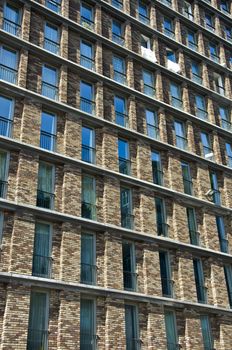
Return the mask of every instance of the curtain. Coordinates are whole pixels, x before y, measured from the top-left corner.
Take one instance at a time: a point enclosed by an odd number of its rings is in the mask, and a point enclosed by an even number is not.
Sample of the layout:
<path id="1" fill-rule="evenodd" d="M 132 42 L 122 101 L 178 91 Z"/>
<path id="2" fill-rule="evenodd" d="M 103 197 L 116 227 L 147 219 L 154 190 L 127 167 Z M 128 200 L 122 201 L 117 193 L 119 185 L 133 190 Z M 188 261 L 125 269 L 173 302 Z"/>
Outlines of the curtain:
<path id="1" fill-rule="evenodd" d="M 5 181 L 6 177 L 6 166 L 7 154 L 3 152 L 0 152 L 0 180 Z"/>
<path id="2" fill-rule="evenodd" d="M 1 52 L 1 64 L 12 69 L 16 70 L 17 62 L 17 53 L 14 51 L 8 49 L 4 47 L 2 47 Z"/>
<path id="3" fill-rule="evenodd" d="M 92 349 L 92 347 L 87 347 L 91 345 L 92 338 L 94 334 L 94 301 L 90 299 L 82 299 L 81 301 L 80 316 L 80 339 L 81 345 L 84 349 L 88 349 Z M 88 346 L 85 348 L 84 345 Z"/>
<path id="4" fill-rule="evenodd" d="M 125 322 L 126 334 L 126 338 L 127 350 L 131 350 L 135 349 L 135 344 L 133 341 L 133 339 L 137 339 L 138 337 L 136 313 L 136 309 L 134 305 L 125 305 Z"/>
<path id="5" fill-rule="evenodd" d="M 35 232 L 34 249 L 33 272 L 35 273 L 43 276 L 47 276 L 49 272 L 49 263 L 47 258 L 50 257 L 51 250 L 50 243 L 50 225 L 41 223 L 37 223 L 36 226 Z"/>
<path id="6" fill-rule="evenodd" d="M 202 333 L 203 341 L 205 349 L 211 349 L 213 348 L 213 344 L 211 330 L 209 322 L 209 320 L 208 316 L 203 316 L 205 315 L 201 316 L 201 323 Z"/>
<path id="7" fill-rule="evenodd" d="M 47 329 L 47 325 L 48 317 L 47 319 L 48 313 L 48 309 L 47 305 L 48 305 L 47 301 L 48 296 L 46 293 L 38 292 L 32 292 L 31 295 L 30 311 L 29 324 L 29 329 L 36 330 L 45 330 Z"/>
<path id="8" fill-rule="evenodd" d="M 50 165 L 44 163 L 40 163 L 39 165 L 38 180 L 38 189 L 49 193 L 53 193 L 53 180 L 52 182 L 53 167 Z"/>
<path id="9" fill-rule="evenodd" d="M 121 192 L 121 210 L 124 212 L 130 213 L 131 211 L 131 205 L 130 194 L 130 190 L 128 189 L 122 189 Z"/>
<path id="10" fill-rule="evenodd" d="M 171 344 L 177 344 L 177 336 L 176 331 L 175 316 L 174 312 L 170 311 L 166 311 L 165 314 L 165 322 L 166 332 L 167 342 Z M 171 349 L 172 349 L 171 345 L 170 348 Z"/>
<path id="11" fill-rule="evenodd" d="M 82 234 L 81 239 L 81 262 L 85 264 L 93 265 L 94 263 L 94 236 L 89 234 Z"/>
<path id="12" fill-rule="evenodd" d="M 82 181 L 82 187 L 83 185 L 82 194 L 82 198 L 83 202 L 88 203 L 94 205 L 95 205 L 96 201 L 95 184 L 95 179 L 91 177 L 87 176 L 83 176 Z"/>

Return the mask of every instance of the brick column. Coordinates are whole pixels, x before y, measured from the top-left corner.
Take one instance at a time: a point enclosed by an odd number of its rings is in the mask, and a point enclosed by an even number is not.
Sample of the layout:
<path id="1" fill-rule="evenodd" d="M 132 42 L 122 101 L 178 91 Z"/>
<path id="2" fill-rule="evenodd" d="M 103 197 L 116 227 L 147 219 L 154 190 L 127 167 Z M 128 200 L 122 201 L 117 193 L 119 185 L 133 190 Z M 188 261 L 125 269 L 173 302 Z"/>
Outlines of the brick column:
<path id="1" fill-rule="evenodd" d="M 60 69 L 60 73 L 59 90 L 59 101 L 62 103 L 67 103 L 67 96 L 68 90 L 67 92 L 68 86 L 68 71 L 67 66 L 63 65 L 62 65 Z"/>
<path id="2" fill-rule="evenodd" d="M 132 50 L 132 34 L 131 23 L 128 21 L 126 21 L 125 24 L 125 46 L 128 50 Z"/>
<path id="3" fill-rule="evenodd" d="M 95 10 L 95 32 L 100 35 L 102 34 L 102 10 L 101 5 L 97 4 L 96 3 Z"/>
<path id="4" fill-rule="evenodd" d="M 155 235 L 156 231 L 155 218 L 155 207 L 154 192 L 151 190 L 140 189 L 140 207 L 139 214 L 141 215 L 136 215 L 135 219 L 135 223 L 136 223 L 136 221 L 140 231 L 148 233 L 153 234 Z M 149 210 L 146 209 L 149 208 Z"/>
<path id="5" fill-rule="evenodd" d="M 109 224 L 120 225 L 121 223 L 120 202 L 120 182 L 117 178 L 107 177 L 105 175 L 104 180 L 104 184 L 103 205 L 103 210 L 104 222 Z"/>
<path id="6" fill-rule="evenodd" d="M 40 143 L 40 137 L 41 115 L 41 104 L 36 102 L 32 99 L 28 98 L 25 98 L 24 101 L 22 116 L 21 123 L 20 128 L 21 126 L 20 141 L 39 147 Z"/>
<path id="7" fill-rule="evenodd" d="M 64 24 L 62 24 L 61 29 L 60 47 L 60 54 L 63 58 L 68 59 L 68 47 L 69 41 L 68 34 L 69 36 L 68 30 L 68 26 Z"/>
<path id="8" fill-rule="evenodd" d="M 189 91 L 188 87 L 186 83 L 183 83 L 182 86 L 183 96 L 182 94 L 183 98 L 183 108 L 185 112 L 190 113 L 190 106 Z"/>
<path id="9" fill-rule="evenodd" d="M 31 13 L 31 6 L 28 4 L 24 4 L 23 11 L 22 24 L 21 28 L 22 32 L 21 35 L 23 40 L 29 41 L 30 31 Z"/>
<path id="10" fill-rule="evenodd" d="M 207 63 L 204 63 L 203 61 L 202 66 L 202 76 L 203 86 L 209 89 L 210 87 L 210 83 L 209 79 L 208 68 Z"/>
<path id="11" fill-rule="evenodd" d="M 188 253 L 180 253 L 178 257 L 178 278 L 175 282 L 174 289 L 175 296 L 177 299 L 194 302 L 197 302 L 197 297 L 195 283 L 194 271 L 193 264 L 192 255 Z"/>
<path id="12" fill-rule="evenodd" d="M 194 132 L 193 125 L 191 121 L 189 120 L 187 120 L 186 123 L 186 132 L 187 136 L 188 148 L 189 152 L 196 153 L 195 143 Z"/>
<path id="13" fill-rule="evenodd" d="M 65 164 L 63 169 L 64 173 L 63 179 L 62 196 L 62 211 L 65 213 L 76 216 L 81 216 L 81 169 L 80 169 L 75 166 Z"/>
<path id="14" fill-rule="evenodd" d="M 18 74 L 18 85 L 23 88 L 26 88 L 27 80 L 28 59 L 28 51 L 23 48 L 18 52 L 19 57 Z"/>
<path id="15" fill-rule="evenodd" d="M 204 212 L 203 225 L 203 232 L 201 232 L 201 242 L 203 246 L 209 249 L 220 251 L 218 234 L 216 224 L 215 214 L 208 212 L 208 210 L 205 210 Z"/>
<path id="16" fill-rule="evenodd" d="M 137 161 L 137 168 L 138 170 L 137 175 L 139 179 L 146 181 L 153 182 L 152 171 L 151 153 L 151 149 L 150 144 L 147 143 L 143 141 L 138 141 L 137 144 L 137 156 L 135 160 Z"/>
<path id="17" fill-rule="evenodd" d="M 102 132 L 102 166 L 110 170 L 116 171 L 117 172 L 119 171 L 118 154 L 118 135 L 116 131 L 107 127 L 103 127 Z"/>
<path id="18" fill-rule="evenodd" d="M 195 350 L 203 350 L 204 348 L 201 329 L 201 324 L 200 319 L 196 312 L 192 310 L 184 309 L 183 313 L 185 318 L 185 333 L 186 349 L 190 350 L 194 349 Z"/>
<path id="19" fill-rule="evenodd" d="M 173 205 L 173 220 L 174 226 L 173 224 L 175 239 L 177 240 L 184 243 L 189 243 L 189 236 L 188 227 L 187 216 L 185 208 L 180 204 L 178 202 L 174 202 Z"/>
<path id="20" fill-rule="evenodd" d="M 137 126 L 136 111 L 136 101 L 134 96 L 130 95 L 130 96 L 127 101 L 128 105 L 128 111 L 129 123 L 129 127 L 134 130 L 137 130 Z"/>
<path id="21" fill-rule="evenodd" d="M 148 349 L 151 350 L 165 350 L 167 349 L 165 324 L 163 306 L 159 305 L 152 304 L 148 304 L 148 326 L 147 324 L 148 330 Z"/>
<path id="22" fill-rule="evenodd" d="M 166 121 L 165 110 L 161 107 L 160 109 L 159 107 L 158 114 L 159 125 L 160 133 L 160 140 L 163 142 L 167 143 L 167 128 Z"/>
<path id="23" fill-rule="evenodd" d="M 159 255 L 158 248 L 156 244 L 152 243 L 153 244 L 144 244 L 143 268 L 144 272 L 144 282 L 143 280 L 144 288 L 144 293 L 148 295 L 158 296 L 162 295 L 161 285 L 160 280 Z"/>
<path id="24" fill-rule="evenodd" d="M 213 304 L 219 307 L 226 308 L 228 307 L 228 294 L 226 284 L 224 271 L 223 266 L 221 263 L 211 261 L 211 273 L 210 277 L 212 294 L 211 298 Z"/>
<path id="25" fill-rule="evenodd" d="M 81 140 L 81 127 L 82 123 L 79 117 L 74 113 L 68 112 L 66 115 L 65 120 L 64 141 L 64 154 L 67 156 L 79 159 L 81 158 L 81 145 L 79 140 Z"/>
<path id="26" fill-rule="evenodd" d="M 99 118 L 103 118 L 104 112 L 103 95 L 103 83 L 101 82 L 97 82 L 96 85 L 96 96 L 95 94 L 96 102 L 96 112 L 95 112 L 97 117 Z"/>
<path id="27" fill-rule="evenodd" d="M 105 344 L 105 350 L 120 349 L 126 349 L 125 328 L 125 314 L 124 301 L 119 299 L 115 299 L 107 298 L 105 305 L 106 310 L 105 331 L 105 335 L 106 339 Z M 114 321 L 117 320 L 117 322 Z"/>
<path id="28" fill-rule="evenodd" d="M 103 74 L 103 56 L 102 43 L 99 41 L 97 41 L 95 47 L 95 68 L 97 73 L 99 74 Z"/>
<path id="29" fill-rule="evenodd" d="M 180 161 L 177 157 L 172 154 L 172 152 L 168 152 L 169 164 L 169 180 L 170 188 L 177 191 L 182 191 L 182 182 L 183 184 L 181 167 Z"/>

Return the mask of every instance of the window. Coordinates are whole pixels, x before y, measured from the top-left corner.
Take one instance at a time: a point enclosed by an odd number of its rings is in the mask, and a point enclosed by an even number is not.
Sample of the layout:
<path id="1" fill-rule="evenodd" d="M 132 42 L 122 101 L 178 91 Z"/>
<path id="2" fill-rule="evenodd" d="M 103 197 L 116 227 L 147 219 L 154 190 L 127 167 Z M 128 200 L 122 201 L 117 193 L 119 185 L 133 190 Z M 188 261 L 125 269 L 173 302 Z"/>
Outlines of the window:
<path id="1" fill-rule="evenodd" d="M 186 1 L 184 1 L 183 8 L 183 13 L 186 17 L 192 21 L 194 20 L 193 11 L 192 12 L 192 7 L 191 3 L 190 3 Z"/>
<path id="2" fill-rule="evenodd" d="M 211 144 L 210 138 L 208 134 L 204 132 L 201 132 L 201 139 L 203 150 L 203 154 L 205 158 L 210 160 L 214 160 L 214 155 L 213 150 Z"/>
<path id="3" fill-rule="evenodd" d="M 115 20 L 113 20 L 112 23 L 112 40 L 118 44 L 122 46 L 124 45 L 124 38 L 122 34 L 122 24 L 119 22 Z"/>
<path id="4" fill-rule="evenodd" d="M 8 48 L 4 46 L 0 46 L 0 79 L 4 80 L 13 84 L 17 84 L 17 75 L 18 61 L 18 57 L 17 52 Z"/>
<path id="5" fill-rule="evenodd" d="M 158 121 L 157 112 L 146 109 L 146 116 L 147 134 L 148 136 L 155 139 L 159 139 L 159 130 Z"/>
<path id="6" fill-rule="evenodd" d="M 226 265 L 225 267 L 224 265 L 224 270 L 226 282 L 227 289 L 228 293 L 229 302 L 231 309 L 232 307 L 232 269 L 231 265 Z"/>
<path id="7" fill-rule="evenodd" d="M 49 150 L 54 151 L 56 146 L 56 115 L 46 112 L 42 112 L 41 119 L 40 139 L 40 146 L 41 148 Z"/>
<path id="8" fill-rule="evenodd" d="M 216 216 L 216 222 L 218 234 L 220 246 L 221 251 L 225 253 L 229 253 L 228 244 L 228 240 L 226 238 L 226 233 L 225 229 L 224 218 L 220 216 Z"/>
<path id="9" fill-rule="evenodd" d="M 163 24 L 164 30 L 164 34 L 172 38 L 176 37 L 175 36 L 173 21 L 169 18 L 165 17 L 164 20 Z"/>
<path id="10" fill-rule="evenodd" d="M 21 32 L 21 16 L 20 9 L 11 5 L 12 4 L 6 3 L 4 7 L 3 24 L 3 30 L 7 31 L 7 32 L 16 36 L 19 36 Z"/>
<path id="11" fill-rule="evenodd" d="M 81 238 L 81 282 L 87 284 L 95 284 L 96 282 L 96 243 L 94 234 L 82 233 Z"/>
<path id="12" fill-rule="evenodd" d="M 54 207 L 54 187 L 55 171 L 54 166 L 47 163 L 41 162 L 39 164 L 38 179 L 37 200 L 37 206 L 49 209 L 53 209 Z"/>
<path id="13" fill-rule="evenodd" d="M 227 13 L 225 14 L 230 14 L 230 8 L 229 1 L 223 0 L 221 0 L 220 5 L 220 7 L 221 11 Z"/>
<path id="14" fill-rule="evenodd" d="M 183 108 L 183 104 L 181 96 L 181 90 L 180 86 L 173 82 L 170 83 L 170 88 L 171 102 L 172 106 L 176 108 L 181 109 Z"/>
<path id="15" fill-rule="evenodd" d="M 179 348 L 177 332 L 176 321 L 175 313 L 173 311 L 167 310 L 166 310 L 164 315 L 165 317 L 165 324 L 167 343 L 167 349 L 170 350 L 178 349 Z"/>
<path id="16" fill-rule="evenodd" d="M 3 232 L 4 218 L 4 214 L 1 210 L 0 215 L 0 246 L 1 248 L 3 237 Z"/>
<path id="17" fill-rule="evenodd" d="M 141 34 L 141 47 L 148 49 L 151 49 L 151 39 L 147 37 L 146 36 Z"/>
<path id="18" fill-rule="evenodd" d="M 94 30 L 93 10 L 93 8 L 87 4 L 81 3 L 80 16 L 81 14 L 81 25 L 86 28 L 90 30 Z"/>
<path id="19" fill-rule="evenodd" d="M 49 296 L 47 292 L 32 291 L 31 294 L 30 303 L 29 324 L 28 331 L 27 346 L 27 350 L 36 350 L 41 349 L 48 350 L 48 328 L 49 306 Z"/>
<path id="20" fill-rule="evenodd" d="M 223 78 L 220 74 L 216 73 L 214 73 L 214 77 L 215 91 L 221 95 L 225 96 L 225 83 Z"/>
<path id="21" fill-rule="evenodd" d="M 222 204 L 221 203 L 221 197 L 220 192 L 218 186 L 217 174 L 216 173 L 211 171 L 209 174 L 210 176 L 210 180 L 211 188 L 213 192 L 212 198 L 214 203 L 218 205 Z"/>
<path id="22" fill-rule="evenodd" d="M 121 200 L 121 226 L 129 229 L 133 229 L 134 224 L 134 220 L 132 204 L 132 193 L 130 189 L 126 188 L 121 188 L 120 194 Z"/>
<path id="23" fill-rule="evenodd" d="M 188 194 L 189 195 L 193 195 L 193 184 L 191 176 L 190 168 L 189 164 L 185 162 L 181 162 L 182 174 L 184 189 L 184 193 Z"/>
<path id="24" fill-rule="evenodd" d="M 118 82 L 122 84 L 126 84 L 126 76 L 125 61 L 123 58 L 114 55 L 113 58 L 113 68 L 114 70 L 113 75 L 113 79 Z"/>
<path id="25" fill-rule="evenodd" d="M 160 270 L 161 278 L 162 292 L 163 296 L 168 297 L 173 297 L 173 282 L 171 279 L 171 269 L 169 257 L 168 253 L 163 251 L 161 251 L 159 252 Z"/>
<path id="26" fill-rule="evenodd" d="M 129 150 L 129 142 L 122 139 L 118 139 L 118 149 L 119 167 L 119 172 L 123 174 L 130 175 L 131 170 L 131 166 Z"/>
<path id="27" fill-rule="evenodd" d="M 124 241 L 122 245 L 123 261 L 123 274 L 124 288 L 127 290 L 131 290 L 135 291 L 136 290 L 137 282 L 136 265 L 135 258 L 135 247 L 133 243 L 128 242 Z"/>
<path id="28" fill-rule="evenodd" d="M 61 1 L 63 0 L 46 0 L 46 6 L 50 9 L 55 12 L 60 13 L 61 7 Z"/>
<path id="29" fill-rule="evenodd" d="M 86 162 L 93 163 L 95 163 L 95 131 L 91 128 L 84 126 L 82 126 L 82 160 Z"/>
<path id="30" fill-rule="evenodd" d="M 191 49 L 195 51 L 198 51 L 197 37 L 195 33 L 189 30 L 188 29 L 187 36 L 187 46 Z"/>
<path id="31" fill-rule="evenodd" d="M 183 122 L 178 121 L 174 121 L 174 126 L 176 142 L 176 146 L 179 148 L 186 150 L 187 148 L 187 142 L 185 126 Z"/>
<path id="32" fill-rule="evenodd" d="M 204 97 L 200 95 L 196 94 L 195 96 L 196 112 L 196 116 L 201 119 L 206 120 L 208 119 L 208 114 L 206 108 L 206 106 L 205 97 Z"/>
<path id="33" fill-rule="evenodd" d="M 226 143 L 226 147 L 227 159 L 227 164 L 231 169 L 232 167 L 232 145 L 228 143 Z"/>
<path id="34" fill-rule="evenodd" d="M 228 108 L 227 107 L 223 107 L 221 105 L 219 108 L 219 115 L 221 119 L 221 124 L 223 128 L 229 131 L 231 131 L 231 123 L 230 112 Z"/>
<path id="35" fill-rule="evenodd" d="M 193 258 L 193 263 L 195 279 L 197 295 L 198 302 L 201 303 L 207 303 L 207 290 L 205 286 L 204 274 L 203 269 L 202 262 L 200 259 L 196 258 L 194 260 Z"/>
<path id="36" fill-rule="evenodd" d="M 126 340 L 126 350 L 139 350 L 140 348 L 141 343 L 139 337 L 139 336 L 138 313 L 135 305 L 125 304 L 125 320 Z"/>
<path id="37" fill-rule="evenodd" d="M 97 346 L 96 325 L 96 311 L 95 300 L 93 299 L 83 299 L 82 297 L 80 304 L 80 349 L 93 350 L 95 350 Z"/>
<path id="38" fill-rule="evenodd" d="M 224 29 L 225 36 L 228 41 L 232 42 L 232 28 L 228 26 L 225 26 Z"/>
<path id="39" fill-rule="evenodd" d="M 32 275 L 47 278 L 51 278 L 52 260 L 51 256 L 52 236 L 52 228 L 50 224 L 45 223 L 41 222 L 37 222 L 35 226 L 34 248 L 33 255 Z"/>
<path id="40" fill-rule="evenodd" d="M 119 9 L 120 10 L 124 9 L 123 8 L 123 2 L 119 0 L 112 0 L 112 2 L 111 2 L 113 6 Z"/>
<path id="41" fill-rule="evenodd" d="M 154 183 L 161 186 L 163 185 L 163 174 L 161 162 L 161 158 L 160 153 L 156 151 L 152 151 L 151 154 L 152 167 L 153 183 Z"/>
<path id="42" fill-rule="evenodd" d="M 58 100 L 58 73 L 56 68 L 49 66 L 45 64 L 42 69 L 42 95 L 54 100 Z"/>
<path id="43" fill-rule="evenodd" d="M 204 350 L 214 349 L 212 334 L 210 324 L 209 317 L 205 315 L 201 315 L 200 317 L 201 323 L 202 336 L 203 338 Z"/>
<path id="44" fill-rule="evenodd" d="M 8 159 L 8 155 L 6 152 L 0 151 L 0 196 L 1 198 L 5 198 L 7 189 L 7 185 L 8 169 L 8 164 L 9 160 Z"/>
<path id="45" fill-rule="evenodd" d="M 96 220 L 96 187 L 95 178 L 91 176 L 87 175 L 83 175 L 82 180 L 82 209 L 81 211 L 82 217 L 89 219 Z"/>
<path id="46" fill-rule="evenodd" d="M 156 197 L 155 200 L 156 214 L 156 218 L 157 232 L 158 236 L 162 236 L 166 237 L 168 236 L 168 232 L 169 226 L 167 223 L 167 218 L 165 204 L 164 200 Z"/>
<path id="47" fill-rule="evenodd" d="M 191 66 L 192 70 L 192 80 L 197 83 L 200 84 L 202 84 L 202 74 L 200 66 L 197 62 L 193 61 L 192 62 Z"/>
<path id="48" fill-rule="evenodd" d="M 214 22 L 213 17 L 213 16 L 209 14 L 205 14 L 205 27 L 209 30 L 214 32 L 215 30 Z"/>
<path id="49" fill-rule="evenodd" d="M 93 56 L 93 45 L 90 43 L 83 40 L 81 40 L 80 47 L 80 64 L 86 68 L 92 70 L 94 70 L 95 66 Z"/>
<path id="50" fill-rule="evenodd" d="M 144 89 L 143 93 L 147 95 L 152 97 L 156 96 L 155 95 L 154 78 L 153 73 L 150 72 L 146 70 L 143 70 L 143 75 Z"/>
<path id="51" fill-rule="evenodd" d="M 92 85 L 83 81 L 81 81 L 80 84 L 80 109 L 85 112 L 90 114 L 94 114 L 95 110 L 94 91 L 94 89 Z"/>
<path id="52" fill-rule="evenodd" d="M 161 0 L 161 2 L 167 6 L 172 7 L 172 0 Z"/>
<path id="53" fill-rule="evenodd" d="M 200 243 L 200 237 L 199 233 L 197 229 L 197 224 L 195 210 L 194 208 L 186 208 L 188 224 L 189 233 L 190 237 L 190 243 L 194 245 L 199 245 Z"/>
<path id="54" fill-rule="evenodd" d="M 60 39 L 59 36 L 59 32 L 58 27 L 54 25 L 47 22 L 45 23 L 44 38 L 44 48 L 49 51 L 55 54 L 59 54 L 59 43 Z"/>
<path id="55" fill-rule="evenodd" d="M 116 124 L 126 127 L 128 127 L 128 117 L 126 105 L 126 102 L 124 98 L 119 96 L 115 96 L 114 99 L 115 117 Z"/>
<path id="56" fill-rule="evenodd" d="M 12 123 L 13 119 L 14 105 L 14 101 L 10 98 L 0 95 L 0 135 L 10 137 L 11 135 Z"/>
<path id="57" fill-rule="evenodd" d="M 138 9 L 139 16 L 139 20 L 143 23 L 148 25 L 150 24 L 149 13 L 148 6 L 141 1 L 139 0 Z"/>
<path id="58" fill-rule="evenodd" d="M 214 62 L 219 63 L 220 59 L 219 58 L 218 49 L 217 45 L 213 44 L 214 43 L 209 43 L 209 49 L 210 57 Z"/>
<path id="59" fill-rule="evenodd" d="M 166 52 L 167 60 L 171 61 L 172 62 L 176 63 L 176 55 L 175 51 L 171 50 L 173 49 L 166 48 Z"/>

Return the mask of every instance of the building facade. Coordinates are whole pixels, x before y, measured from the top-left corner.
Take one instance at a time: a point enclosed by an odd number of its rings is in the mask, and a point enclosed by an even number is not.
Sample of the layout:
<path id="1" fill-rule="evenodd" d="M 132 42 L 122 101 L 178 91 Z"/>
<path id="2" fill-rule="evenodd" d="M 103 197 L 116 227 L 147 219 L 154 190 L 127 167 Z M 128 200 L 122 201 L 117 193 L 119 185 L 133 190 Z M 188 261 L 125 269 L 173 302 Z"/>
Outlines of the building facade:
<path id="1" fill-rule="evenodd" d="M 149 1 L 104 0 L 7 0 L 0 2 L 0 282 L 0 350 L 7 350 L 206 350 L 232 350 L 232 132 L 231 115 L 232 63 L 232 1 L 153 0 Z"/>

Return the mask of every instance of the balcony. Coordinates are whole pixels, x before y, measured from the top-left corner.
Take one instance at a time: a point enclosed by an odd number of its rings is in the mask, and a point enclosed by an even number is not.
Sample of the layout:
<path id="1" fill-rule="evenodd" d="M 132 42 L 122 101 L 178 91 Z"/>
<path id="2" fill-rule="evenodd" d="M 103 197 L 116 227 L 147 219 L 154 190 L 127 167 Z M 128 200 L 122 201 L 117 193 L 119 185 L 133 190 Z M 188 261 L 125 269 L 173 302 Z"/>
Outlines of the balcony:
<path id="1" fill-rule="evenodd" d="M 52 261 L 53 261 L 51 257 L 44 256 L 40 255 L 33 255 L 33 260 L 32 275 L 46 278 L 51 278 L 52 268 Z"/>
<path id="2" fill-rule="evenodd" d="M 137 273 L 129 271 L 123 271 L 123 277 L 124 285 L 124 289 L 134 291 L 136 291 L 137 285 Z"/>
<path id="3" fill-rule="evenodd" d="M 48 348 L 48 332 L 49 331 L 45 330 L 29 329 L 28 331 L 27 350 L 47 350 Z"/>
<path id="4" fill-rule="evenodd" d="M 150 18 L 140 13 L 139 14 L 139 20 L 143 23 L 147 25 L 150 25 Z"/>
<path id="5" fill-rule="evenodd" d="M 194 21 L 194 17 L 192 13 L 193 12 L 189 12 L 188 9 L 183 9 L 183 15 L 187 18 L 192 21 Z"/>
<path id="6" fill-rule="evenodd" d="M 115 33 L 112 33 L 112 40 L 116 43 L 121 46 L 124 46 L 125 41 L 123 37 Z"/>
<path id="7" fill-rule="evenodd" d="M 190 243 L 193 245 L 199 246 L 200 244 L 200 233 L 197 231 L 193 230 L 189 230 L 190 238 Z"/>
<path id="8" fill-rule="evenodd" d="M 6 196 L 8 182 L 4 180 L 0 180 L 0 198 L 5 198 Z"/>
<path id="9" fill-rule="evenodd" d="M 210 54 L 210 58 L 216 63 L 220 63 L 220 59 L 218 55 L 211 53 Z"/>
<path id="10" fill-rule="evenodd" d="M 2 63 L 0 66 L 0 79 L 11 83 L 14 84 L 18 83 L 17 82 L 17 71 L 13 69 L 3 65 Z"/>
<path id="11" fill-rule="evenodd" d="M 83 350 L 95 350 L 97 349 L 97 345 L 98 337 L 97 335 L 90 333 L 88 333 L 80 332 L 80 349 Z"/>
<path id="12" fill-rule="evenodd" d="M 153 183 L 161 186 L 163 185 L 163 171 L 159 169 L 156 168 L 154 164 L 154 167 L 152 164 L 152 171 L 153 179 Z"/>
<path id="13" fill-rule="evenodd" d="M 186 150 L 187 150 L 188 146 L 187 138 L 179 135 L 176 135 L 176 146 L 181 149 Z"/>
<path id="14" fill-rule="evenodd" d="M 113 79 L 121 84 L 126 85 L 127 85 L 127 83 L 126 74 L 116 70 L 114 70 L 113 77 Z"/>
<path id="15" fill-rule="evenodd" d="M 178 109 L 181 109 L 182 111 L 183 107 L 183 101 L 180 99 L 176 97 L 172 96 L 171 97 L 171 102 L 172 106 Z"/>
<path id="16" fill-rule="evenodd" d="M 8 19 L 4 18 L 3 23 L 3 30 L 11 34 L 16 36 L 20 36 L 21 34 L 21 26 L 18 24 Z"/>
<path id="17" fill-rule="evenodd" d="M 208 119 L 208 115 L 207 111 L 198 107 L 196 107 L 196 116 L 201 119 L 203 120 L 207 120 Z"/>
<path id="18" fill-rule="evenodd" d="M 83 27 L 92 31 L 94 31 L 94 22 L 92 20 L 85 18 L 87 17 L 81 16 L 81 24 Z"/>
<path id="19" fill-rule="evenodd" d="M 56 142 L 56 135 L 46 132 L 41 130 L 40 139 L 40 147 L 44 149 L 51 150 L 49 151 L 53 151 L 55 150 Z"/>
<path id="20" fill-rule="evenodd" d="M 204 285 L 196 284 L 197 296 L 198 302 L 201 303 L 207 303 L 207 291 L 208 289 Z"/>
<path id="21" fill-rule="evenodd" d="M 126 341 L 126 349 L 129 350 L 141 350 L 141 345 L 142 341 L 140 339 L 136 338 L 127 338 Z"/>
<path id="22" fill-rule="evenodd" d="M 215 83 L 216 92 L 221 95 L 224 96 L 225 96 L 225 90 L 224 86 L 223 86 L 216 84 Z"/>
<path id="23" fill-rule="evenodd" d="M 202 85 L 203 80 L 202 77 L 192 72 L 192 80 L 197 83 L 201 85 Z"/>
<path id="24" fill-rule="evenodd" d="M 154 87 L 144 83 L 144 88 L 143 90 L 144 94 L 145 94 L 151 97 L 155 97 L 156 95 L 156 91 Z"/>
<path id="25" fill-rule="evenodd" d="M 174 281 L 166 278 L 161 278 L 162 289 L 162 293 L 164 297 L 171 297 L 171 298 L 173 297 Z"/>
<path id="26" fill-rule="evenodd" d="M 82 144 L 82 160 L 86 162 L 94 164 L 95 162 L 95 156 L 96 152 L 95 148 L 85 145 Z"/>
<path id="27" fill-rule="evenodd" d="M 120 10 L 124 9 L 123 8 L 123 2 L 118 0 L 112 0 L 112 2 L 111 2 L 114 7 Z"/>
<path id="28" fill-rule="evenodd" d="M 127 114 L 122 113 L 115 111 L 115 118 L 116 124 L 120 125 L 124 127 L 128 127 L 128 124 L 129 118 Z"/>
<path id="29" fill-rule="evenodd" d="M 147 123 L 147 135 L 152 138 L 155 139 L 157 139 L 158 141 L 159 137 L 159 127 L 154 125 L 150 124 Z"/>
<path id="30" fill-rule="evenodd" d="M 44 49 L 48 50 L 48 51 L 58 55 L 59 53 L 60 47 L 59 43 L 53 41 L 49 39 L 45 38 L 44 41 Z"/>
<path id="31" fill-rule="evenodd" d="M 81 216 L 84 218 L 92 220 L 96 220 L 96 205 L 91 203 L 86 202 L 82 202 L 81 209 Z"/>
<path id="32" fill-rule="evenodd" d="M 211 32 L 215 32 L 215 27 L 209 23 L 205 23 L 206 30 L 207 29 L 211 31 Z"/>
<path id="33" fill-rule="evenodd" d="M 121 215 L 121 226 L 128 229 L 133 229 L 134 227 L 134 215 L 131 214 L 126 212 L 122 212 Z"/>
<path id="34" fill-rule="evenodd" d="M 80 58 L 80 62 L 81 66 L 85 67 L 86 68 L 91 70 L 95 70 L 95 61 L 93 59 L 82 54 Z"/>
<path id="35" fill-rule="evenodd" d="M 51 84 L 47 83 L 43 81 L 42 82 L 42 92 L 41 92 L 43 96 L 45 96 L 50 99 L 57 100 L 58 100 L 58 88 L 55 86 Z"/>
<path id="36" fill-rule="evenodd" d="M 61 6 L 60 1 L 50 0 L 46 0 L 45 5 L 48 8 L 55 12 L 60 13 L 61 11 Z"/>
<path id="37" fill-rule="evenodd" d="M 131 171 L 131 161 L 128 159 L 124 159 L 126 158 L 119 157 L 119 172 L 123 174 L 130 175 Z"/>
<path id="38" fill-rule="evenodd" d="M 165 28 L 164 26 L 164 34 L 169 37 L 174 39 L 175 37 L 175 32 L 174 31 L 169 29 L 170 28 Z"/>
<path id="39" fill-rule="evenodd" d="M 36 206 L 48 209 L 53 209 L 54 207 L 54 203 L 55 197 L 54 193 L 52 193 L 40 190 L 37 190 L 37 199 Z"/>
<path id="40" fill-rule="evenodd" d="M 229 121 L 225 119 L 221 118 L 221 124 L 222 128 L 223 128 L 228 131 L 232 132 L 232 123 Z"/>
<path id="41" fill-rule="evenodd" d="M 228 240 L 224 238 L 220 238 L 220 248 L 223 253 L 229 253 L 229 244 Z"/>
<path id="42" fill-rule="evenodd" d="M 198 50 L 198 45 L 195 43 L 191 41 L 188 41 L 188 47 L 192 50 L 197 52 Z"/>
<path id="43" fill-rule="evenodd" d="M 157 225 L 157 230 L 158 236 L 168 237 L 169 225 L 165 222 L 158 222 Z"/>
<path id="44" fill-rule="evenodd" d="M 11 135 L 11 133 L 13 121 L 4 117 L 1 117 L 0 115 L 0 135 L 3 136 L 10 137 Z"/>
<path id="45" fill-rule="evenodd" d="M 81 263 L 81 283 L 90 284 L 94 285 L 96 282 L 96 273 L 97 269 L 96 265 L 91 264 Z"/>
<path id="46" fill-rule="evenodd" d="M 82 111 L 93 115 L 95 112 L 95 101 L 90 100 L 83 97 L 81 97 L 80 100 L 80 108 Z"/>

